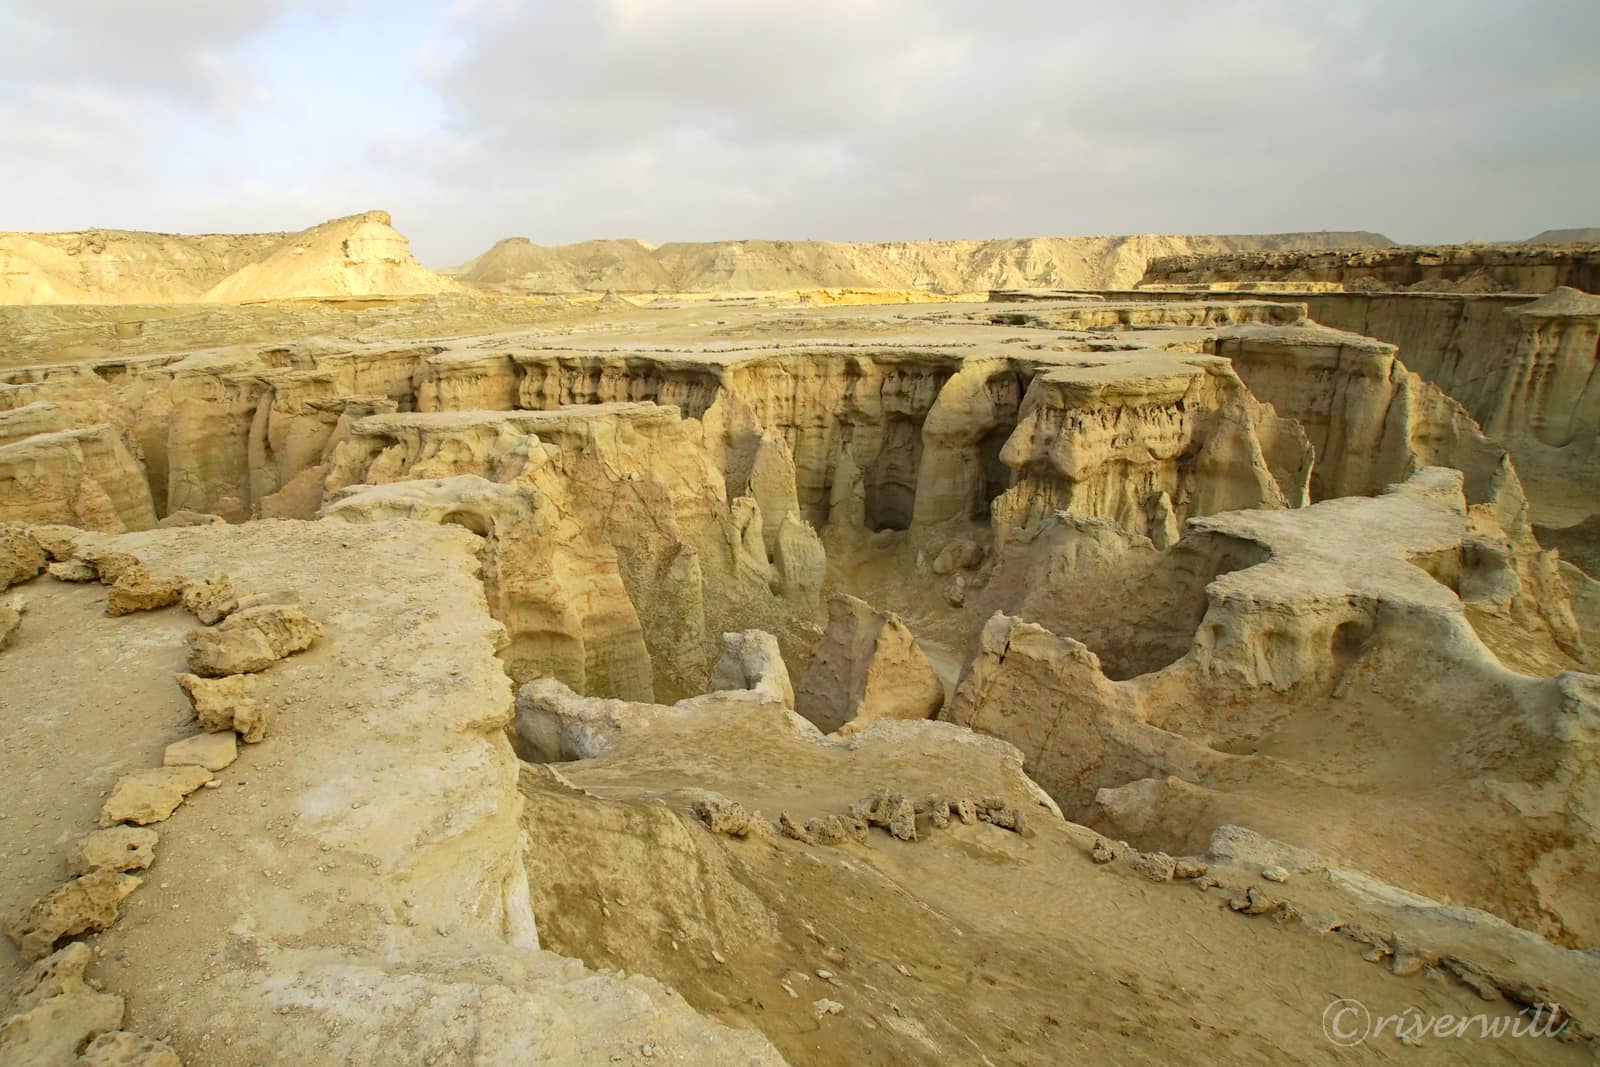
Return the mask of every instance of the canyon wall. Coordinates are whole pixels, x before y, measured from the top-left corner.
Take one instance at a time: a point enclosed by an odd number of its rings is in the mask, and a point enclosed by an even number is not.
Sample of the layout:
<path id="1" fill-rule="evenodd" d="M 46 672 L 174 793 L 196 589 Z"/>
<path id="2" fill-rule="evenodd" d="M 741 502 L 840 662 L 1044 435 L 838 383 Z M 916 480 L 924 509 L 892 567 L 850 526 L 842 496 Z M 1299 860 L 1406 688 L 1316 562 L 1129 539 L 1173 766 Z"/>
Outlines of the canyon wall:
<path id="1" fill-rule="evenodd" d="M 1142 286 L 1229 285 L 1264 282 L 1327 283 L 1348 289 L 1480 292 L 1543 293 L 1564 285 L 1592 292 L 1600 291 L 1600 246 L 1545 246 L 1521 244 L 1370 248 L 1356 251 L 1242 250 L 1216 254 L 1200 252 L 1152 258 L 1141 281 Z"/>

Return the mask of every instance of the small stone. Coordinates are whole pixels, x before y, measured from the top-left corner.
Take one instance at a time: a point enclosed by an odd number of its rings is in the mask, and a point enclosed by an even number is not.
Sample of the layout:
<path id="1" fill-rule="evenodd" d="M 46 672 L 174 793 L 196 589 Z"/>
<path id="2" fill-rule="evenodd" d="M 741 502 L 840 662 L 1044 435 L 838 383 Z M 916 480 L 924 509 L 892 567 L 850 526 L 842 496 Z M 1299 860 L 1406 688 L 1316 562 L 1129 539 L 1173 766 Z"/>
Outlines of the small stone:
<path id="1" fill-rule="evenodd" d="M 263 604 L 235 611 L 215 627 L 192 630 L 188 638 L 190 649 L 188 660 L 191 671 L 206 678 L 263 671 L 277 660 L 310 647 L 321 633 L 321 628 L 297 606 L 284 604 Z"/>
<path id="2" fill-rule="evenodd" d="M 703 821 L 712 832 L 742 838 L 747 836 L 754 830 L 750 813 L 737 802 L 719 797 L 698 799 L 693 806 L 694 814 Z"/>
<path id="3" fill-rule="evenodd" d="M 841 1014 L 844 1010 L 844 1006 L 839 1002 L 825 997 L 814 1001 L 813 1008 L 815 1016 L 820 1019 L 826 1016 Z"/>
<path id="4" fill-rule="evenodd" d="M 4 591 L 9 586 L 32 579 L 45 569 L 47 558 L 46 550 L 23 526 L 7 523 L 0 523 L 0 591 Z"/>
<path id="5" fill-rule="evenodd" d="M 12 1016 L 0 1024 L 0 1060 L 7 1064 L 48 1065 L 78 1063 L 77 1051 L 97 1035 L 120 1028 L 125 1010 L 123 998 L 112 994 L 95 992 L 83 986 L 73 991 L 49 998 L 31 1009 Z"/>
<path id="6" fill-rule="evenodd" d="M 154 851 L 160 837 L 156 830 L 130 826 L 118 826 L 92 832 L 79 839 L 72 848 L 67 860 L 70 871 L 77 877 L 100 869 L 119 872 L 148 868 L 154 859 Z"/>
<path id="7" fill-rule="evenodd" d="M 1107 864 L 1117 859 L 1117 854 L 1111 844 L 1102 838 L 1097 837 L 1093 842 L 1090 852 L 1092 860 L 1098 864 Z"/>
<path id="8" fill-rule="evenodd" d="M 778 823 L 779 831 L 782 836 L 809 844 L 814 843 L 810 831 L 791 817 L 787 811 L 780 811 Z"/>
<path id="9" fill-rule="evenodd" d="M 124 569 L 111 587 L 106 610 L 108 616 L 118 616 L 163 608 L 177 603 L 183 588 L 183 580 L 175 578 L 155 579 L 143 567 L 137 564 Z"/>
<path id="10" fill-rule="evenodd" d="M 104 584 L 111 585 L 118 581 L 125 571 L 141 566 L 138 558 L 128 553 L 91 549 L 81 553 L 81 558 L 95 568 L 99 580 Z"/>
<path id="11" fill-rule="evenodd" d="M 130 1031 L 112 1031 L 101 1034 L 92 1040 L 80 1055 L 75 1067 L 182 1067 L 181 1060 L 172 1048 L 164 1043 Z"/>
<path id="12" fill-rule="evenodd" d="M 8 647 L 19 629 L 25 607 L 25 603 L 20 596 L 15 596 L 5 603 L 0 603 L 0 652 Z"/>
<path id="13" fill-rule="evenodd" d="M 82 942 L 74 941 L 35 963 L 25 973 L 16 990 L 16 1011 L 27 1011 L 49 998 L 84 988 L 83 975 L 89 961 L 89 947 Z"/>
<path id="14" fill-rule="evenodd" d="M 1243 896 L 1235 896 L 1228 901 L 1229 907 L 1234 911 L 1251 915 L 1260 915 L 1272 910 L 1277 906 L 1277 902 L 1267 897 L 1255 886 L 1250 886 Z"/>
<path id="15" fill-rule="evenodd" d="M 1173 878 L 1180 880 L 1198 879 L 1206 875 L 1209 869 L 1207 863 L 1191 858 L 1177 858 L 1174 863 Z"/>
<path id="16" fill-rule="evenodd" d="M 81 583 L 94 581 L 98 579 L 98 574 L 94 567 L 82 559 L 73 558 L 65 561 L 50 564 L 47 569 L 51 577 L 61 581 L 73 583 Z"/>
<path id="17" fill-rule="evenodd" d="M 190 612 L 204 625 L 214 625 L 239 608 L 239 601 L 229 576 L 225 572 L 217 571 L 204 580 L 189 583 L 184 587 L 181 597 L 183 605 Z"/>
<path id="18" fill-rule="evenodd" d="M 141 883 L 138 877 L 107 870 L 97 870 L 66 883 L 42 897 L 31 906 L 8 917 L 4 924 L 4 931 L 17 945 L 25 959 L 39 959 L 50 954 L 61 938 L 89 931 L 104 930 L 116 920 L 119 903 Z"/>
<path id="19" fill-rule="evenodd" d="M 1123 857 L 1127 866 L 1136 873 L 1153 882 L 1166 882 L 1174 878 L 1175 862 L 1172 857 L 1162 852 L 1146 852 L 1130 849 Z"/>
<path id="20" fill-rule="evenodd" d="M 180 766 L 133 772 L 119 780 L 102 807 L 100 821 L 101 827 L 109 827 L 123 821 L 143 825 L 162 821 L 170 816 L 189 794 L 200 788 L 212 775 L 201 766 Z"/>
<path id="21" fill-rule="evenodd" d="M 199 734 L 168 745 L 163 753 L 163 766 L 197 765 L 214 772 L 229 766 L 237 757 L 237 735 L 230 730 L 222 732 Z M 203 784 L 210 785 L 209 780 Z"/>
<path id="22" fill-rule="evenodd" d="M 1289 877 L 1289 872 L 1284 868 L 1280 866 L 1269 866 L 1261 871 L 1261 877 L 1269 881 L 1280 884 L 1288 881 Z"/>

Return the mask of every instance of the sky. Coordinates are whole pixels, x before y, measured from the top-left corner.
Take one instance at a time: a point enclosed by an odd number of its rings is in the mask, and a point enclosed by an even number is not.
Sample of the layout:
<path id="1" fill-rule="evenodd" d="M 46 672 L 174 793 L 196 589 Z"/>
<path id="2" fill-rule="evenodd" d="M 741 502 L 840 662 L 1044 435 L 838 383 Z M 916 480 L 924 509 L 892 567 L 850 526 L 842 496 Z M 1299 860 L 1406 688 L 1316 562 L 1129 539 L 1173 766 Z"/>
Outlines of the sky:
<path id="1" fill-rule="evenodd" d="M 387 209 L 426 265 L 458 264 L 510 235 L 551 245 L 593 238 L 902 240 L 1155 232 L 1222 233 L 1368 229 L 1407 243 L 1519 239 L 1548 228 L 1600 226 L 1600 3 L 1595 0 L 1370 0 L 1081 3 L 1069 0 L 208 0 L 6 0 L 0 7 L 0 230 L 71 230 L 97 227 L 184 232 L 294 230 L 358 210 Z"/>

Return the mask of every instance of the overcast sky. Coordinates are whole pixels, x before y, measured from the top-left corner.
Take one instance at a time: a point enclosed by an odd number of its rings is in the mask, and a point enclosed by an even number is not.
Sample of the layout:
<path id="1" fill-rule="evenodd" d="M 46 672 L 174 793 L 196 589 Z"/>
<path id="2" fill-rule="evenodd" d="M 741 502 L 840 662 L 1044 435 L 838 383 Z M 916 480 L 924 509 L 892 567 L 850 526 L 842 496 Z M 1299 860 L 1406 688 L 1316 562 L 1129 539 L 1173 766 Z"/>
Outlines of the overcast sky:
<path id="1" fill-rule="evenodd" d="M 367 208 L 389 209 L 425 264 L 458 263 L 511 234 L 549 243 L 631 235 L 658 242 L 756 237 L 879 240 L 1031 235 L 1373 229 L 1405 242 L 1523 238 L 1545 228 L 1600 225 L 1600 0 L 1221 2 L 1070 3 L 1065 0 L 437 0 L 5 0 L 0 7 L 0 229 L 120 228 L 189 231 L 294 229 Z"/>

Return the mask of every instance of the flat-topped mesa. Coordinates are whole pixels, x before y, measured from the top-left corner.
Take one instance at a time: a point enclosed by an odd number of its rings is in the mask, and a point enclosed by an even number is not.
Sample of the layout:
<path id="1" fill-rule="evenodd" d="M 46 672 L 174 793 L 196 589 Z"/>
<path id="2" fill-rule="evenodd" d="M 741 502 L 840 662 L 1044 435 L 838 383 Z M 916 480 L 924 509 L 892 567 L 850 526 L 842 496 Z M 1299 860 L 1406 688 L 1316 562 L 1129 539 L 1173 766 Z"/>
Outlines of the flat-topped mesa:
<path id="1" fill-rule="evenodd" d="M 1107 517 L 1163 546 L 1175 541 L 1186 517 L 1236 508 L 1303 506 L 1313 456 L 1300 429 L 1253 398 L 1224 359 L 1147 352 L 1108 359 L 1089 357 L 1039 368 L 1023 401 L 1016 426 L 998 458 L 1015 472 L 1015 484 L 994 503 L 995 526 L 1002 538 L 1056 510 Z"/>
<path id="2" fill-rule="evenodd" d="M 1351 251 L 1246 251 L 1218 255 L 1188 254 L 1160 257 L 1150 260 L 1141 284 L 1157 285 L 1287 281 L 1333 282 L 1347 289 L 1543 293 L 1564 285 L 1592 292 L 1600 291 L 1600 246 L 1466 245 L 1430 247 L 1400 247 Z"/>
<path id="3" fill-rule="evenodd" d="M 1026 593 L 991 619 L 946 715 L 1022 748 L 1028 770 L 1073 816 L 1174 854 L 1199 849 L 1215 825 L 1234 822 L 1337 855 L 1408 888 L 1490 910 L 1548 933 L 1590 944 L 1599 933 L 1577 887 L 1592 876 L 1596 847 L 1589 734 L 1559 725 L 1594 713 L 1593 680 L 1572 671 L 1594 666 L 1548 555 L 1497 526 L 1490 510 L 1466 505 L 1458 472 L 1429 467 L 1381 496 L 1344 498 L 1301 509 L 1237 511 L 1190 520 L 1186 537 L 1166 553 L 1075 516 L 1060 516 L 1058 532 L 1004 543 L 993 586 Z M 1543 791 L 1551 817 L 1535 830 L 1501 799 Z M 1472 856 L 1461 856 L 1445 827 L 1474 826 Z M 1077 637 L 1110 645 L 1104 661 Z"/>

